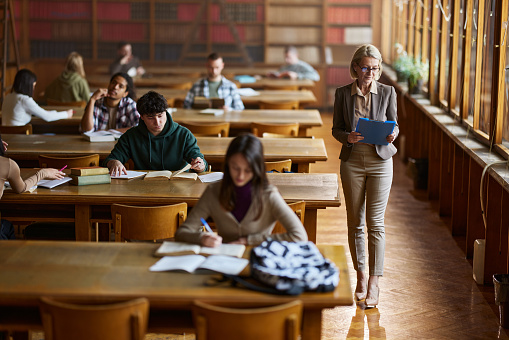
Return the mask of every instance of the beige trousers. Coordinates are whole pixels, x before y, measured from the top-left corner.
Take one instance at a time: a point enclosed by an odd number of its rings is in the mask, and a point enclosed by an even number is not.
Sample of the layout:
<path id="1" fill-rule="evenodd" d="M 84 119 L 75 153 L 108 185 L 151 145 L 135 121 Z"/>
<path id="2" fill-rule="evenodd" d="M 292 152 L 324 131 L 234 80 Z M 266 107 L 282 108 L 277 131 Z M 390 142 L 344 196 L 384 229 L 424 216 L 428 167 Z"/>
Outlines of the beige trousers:
<path id="1" fill-rule="evenodd" d="M 367 224 L 369 261 L 369 275 L 382 276 L 385 246 L 385 236 L 384 217 L 393 178 L 393 165 L 392 158 L 385 160 L 379 157 L 373 146 L 360 143 L 355 145 L 347 162 L 341 160 L 340 173 L 345 200 L 347 215 L 348 237 L 350 251 L 355 270 L 364 272 L 366 264 L 365 257 L 365 227 Z"/>

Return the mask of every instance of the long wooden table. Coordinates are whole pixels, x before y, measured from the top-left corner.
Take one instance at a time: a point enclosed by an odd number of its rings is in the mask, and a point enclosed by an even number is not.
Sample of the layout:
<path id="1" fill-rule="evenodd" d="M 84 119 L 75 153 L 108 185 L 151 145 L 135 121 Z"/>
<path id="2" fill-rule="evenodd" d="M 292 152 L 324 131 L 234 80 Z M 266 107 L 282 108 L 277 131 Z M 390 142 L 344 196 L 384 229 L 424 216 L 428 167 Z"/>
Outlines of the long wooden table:
<path id="1" fill-rule="evenodd" d="M 43 296 L 103 301 L 130 299 L 145 297 L 150 301 L 149 332 L 164 333 L 193 332 L 191 308 L 195 300 L 228 304 L 237 307 L 253 307 L 284 303 L 297 299 L 301 300 L 303 304 L 302 339 L 320 339 L 322 315 L 322 309 L 351 305 L 353 301 L 344 246 L 324 245 L 319 247 L 324 256 L 332 260 L 340 270 L 340 279 L 338 287 L 331 293 L 304 293 L 297 297 L 266 294 L 224 284 L 212 287 L 203 285 L 205 281 L 215 277 L 220 277 L 219 274 L 193 274 L 170 272 L 150 272 L 148 268 L 158 260 L 152 256 L 158 245 L 142 243 L 88 243 L 29 241 L 0 241 L 0 330 L 19 331 L 42 330 L 42 324 L 39 314 L 39 300 Z"/>
<path id="2" fill-rule="evenodd" d="M 210 123 L 229 122 L 231 130 L 237 130 L 250 131 L 251 123 L 255 122 L 272 124 L 299 123 L 299 136 L 307 136 L 307 130 L 313 127 L 318 127 L 324 125 L 318 110 L 251 110 L 253 109 L 227 111 L 222 115 L 218 116 L 203 114 L 198 110 L 177 109 L 172 115 L 174 121 L 178 122 L 205 123 Z M 72 118 L 48 122 L 36 117 L 32 118 L 31 123 L 35 134 L 47 133 L 70 134 L 78 134 L 84 108 L 78 107 L 66 107 L 42 106 L 48 110 L 61 110 L 74 109 L 74 114 Z"/>
<path id="3" fill-rule="evenodd" d="M 171 85 L 179 85 L 192 84 L 201 78 L 198 77 L 179 75 L 166 75 L 147 78 L 145 77 L 134 77 L 133 81 L 136 87 L 140 88 L 147 87 L 165 88 Z M 309 79 L 291 79 L 267 78 L 263 77 L 261 78 L 257 78 L 254 82 L 246 83 L 239 83 L 240 87 L 261 89 L 265 87 L 269 87 L 273 88 L 282 87 L 295 86 L 299 89 L 310 89 L 315 86 L 315 82 Z M 92 87 L 107 87 L 110 80 L 110 76 L 96 74 L 87 76 L 87 80 L 91 88 Z"/>
<path id="4" fill-rule="evenodd" d="M 205 67 L 201 66 L 177 66 L 173 65 L 169 66 L 154 66 L 144 65 L 147 74 L 152 75 L 155 77 L 160 76 L 177 75 L 187 75 L 197 73 L 203 76 L 207 76 L 207 71 Z M 226 66 L 222 73 L 228 75 L 239 75 L 264 76 L 270 72 L 277 71 L 277 68 L 272 67 L 234 67 Z M 109 75 L 110 73 L 108 65 L 95 68 L 92 74 L 96 74 Z"/>
<path id="5" fill-rule="evenodd" d="M 38 188 L 33 193 L 14 194 L 11 189 L 6 189 L 0 203 L 0 209 L 2 218 L 15 221 L 50 221 L 75 222 L 76 240 L 83 241 L 92 241 L 91 222 L 111 222 L 110 206 L 116 203 L 134 205 L 164 205 L 185 202 L 192 207 L 197 203 L 208 184 L 197 180 L 145 181 L 139 178 L 129 180 L 113 179 L 111 184 L 76 186 L 66 183 L 52 189 Z M 269 182 L 276 185 L 287 203 L 306 201 L 305 221 L 304 225 L 307 231 L 309 239 L 315 242 L 317 229 L 317 209 L 340 206 L 340 197 L 338 191 L 338 174 L 310 173 L 268 173 Z M 34 173 L 35 169 L 22 169 L 22 177 L 25 178 Z"/>
<path id="6" fill-rule="evenodd" d="M 3 135 L 2 138 L 9 144 L 7 154 L 11 158 L 19 162 L 21 167 L 38 167 L 38 154 L 69 156 L 98 153 L 101 159 L 105 159 L 110 153 L 116 142 L 97 142 L 93 143 L 86 141 L 81 135 Z M 291 158 L 293 163 L 297 165 L 297 172 L 309 172 L 310 163 L 327 160 L 327 154 L 323 139 L 299 138 L 261 138 L 264 149 L 266 161 L 273 161 Z M 227 149 L 233 138 L 229 137 L 220 138 L 214 137 L 197 137 L 198 145 L 206 160 L 213 166 L 213 170 L 221 169 Z"/>

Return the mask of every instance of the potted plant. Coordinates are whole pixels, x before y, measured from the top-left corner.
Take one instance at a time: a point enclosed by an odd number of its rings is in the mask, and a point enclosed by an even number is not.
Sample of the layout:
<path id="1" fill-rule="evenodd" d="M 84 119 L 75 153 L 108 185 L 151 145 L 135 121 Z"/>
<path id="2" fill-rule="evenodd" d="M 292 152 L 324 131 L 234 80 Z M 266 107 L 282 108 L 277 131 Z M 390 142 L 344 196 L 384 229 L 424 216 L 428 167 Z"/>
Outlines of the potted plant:
<path id="1" fill-rule="evenodd" d="M 413 58 L 410 66 L 408 72 L 408 92 L 411 94 L 417 94 L 421 93 L 424 81 L 427 81 L 429 74 L 429 67 L 427 62 L 425 63 L 420 60 L 420 58 Z"/>
<path id="2" fill-rule="evenodd" d="M 392 66 L 395 71 L 397 75 L 397 81 L 399 82 L 403 82 L 408 80 L 410 69 L 412 66 L 412 58 L 406 54 L 406 51 L 399 55 L 399 56 L 392 65 Z"/>

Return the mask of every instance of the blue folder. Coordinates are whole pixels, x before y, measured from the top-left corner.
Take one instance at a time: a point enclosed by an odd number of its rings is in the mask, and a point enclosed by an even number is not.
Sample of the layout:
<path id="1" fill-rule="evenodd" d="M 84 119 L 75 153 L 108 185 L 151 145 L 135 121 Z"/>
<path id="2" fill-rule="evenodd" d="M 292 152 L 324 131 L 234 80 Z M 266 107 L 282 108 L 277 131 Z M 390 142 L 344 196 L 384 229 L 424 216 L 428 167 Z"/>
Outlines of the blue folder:
<path id="1" fill-rule="evenodd" d="M 370 144 L 383 145 L 387 145 L 389 144 L 386 139 L 388 135 L 389 135 L 393 132 L 396 122 L 392 121 L 382 121 L 372 120 L 365 118 L 359 118 L 356 129 L 356 132 L 359 132 L 364 138 L 361 142 Z"/>

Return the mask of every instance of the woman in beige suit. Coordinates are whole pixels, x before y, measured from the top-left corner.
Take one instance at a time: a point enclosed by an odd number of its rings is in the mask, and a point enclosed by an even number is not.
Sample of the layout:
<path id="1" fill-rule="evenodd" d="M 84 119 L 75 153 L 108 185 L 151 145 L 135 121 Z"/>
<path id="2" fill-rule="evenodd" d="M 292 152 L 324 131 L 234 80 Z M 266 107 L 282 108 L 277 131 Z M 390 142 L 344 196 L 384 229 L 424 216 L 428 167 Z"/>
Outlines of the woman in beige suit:
<path id="1" fill-rule="evenodd" d="M 350 66 L 350 73 L 355 82 L 336 89 L 332 134 L 342 144 L 340 172 L 343 190 L 346 204 L 349 246 L 355 270 L 357 271 L 357 282 L 355 297 L 357 301 L 365 300 L 365 307 L 375 307 L 378 303 L 379 291 L 378 282 L 383 273 L 385 242 L 384 216 L 392 183 L 393 172 L 392 157 L 397 151 L 392 143 L 398 135 L 399 130 L 397 124 L 392 134 L 385 137 L 389 145 L 376 145 L 363 143 L 364 136 L 354 130 L 360 117 L 383 121 L 397 121 L 396 94 L 394 88 L 377 82 L 382 72 L 382 56 L 375 46 L 367 44 L 358 48 L 354 54 Z M 365 246 L 365 230 L 366 225 L 368 234 L 369 280 L 366 275 Z"/>

